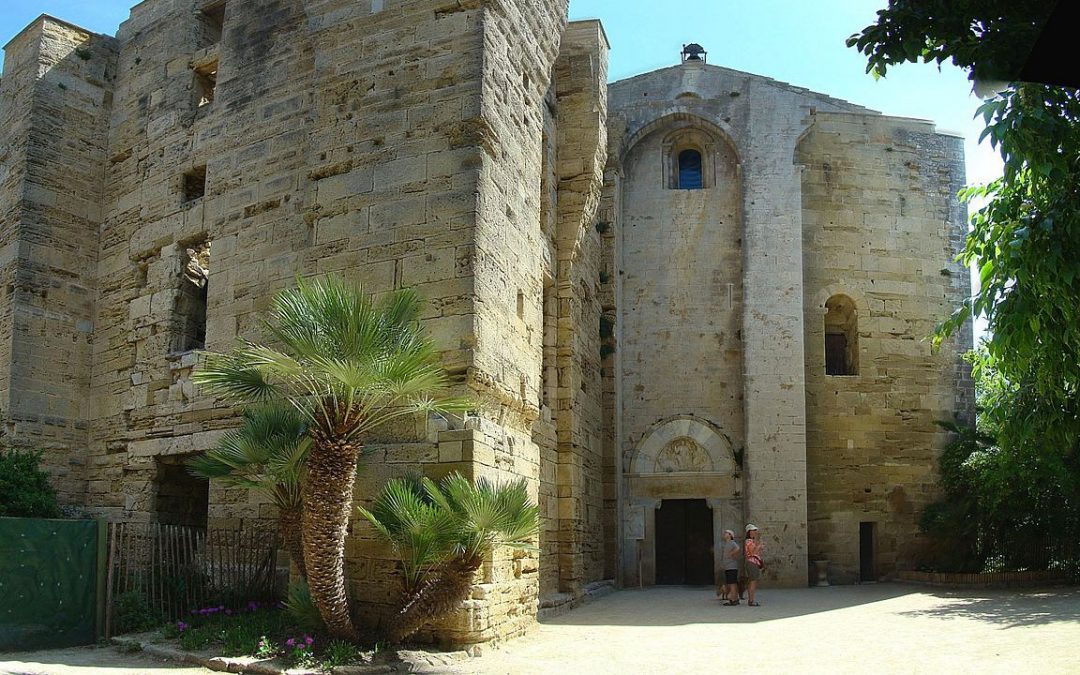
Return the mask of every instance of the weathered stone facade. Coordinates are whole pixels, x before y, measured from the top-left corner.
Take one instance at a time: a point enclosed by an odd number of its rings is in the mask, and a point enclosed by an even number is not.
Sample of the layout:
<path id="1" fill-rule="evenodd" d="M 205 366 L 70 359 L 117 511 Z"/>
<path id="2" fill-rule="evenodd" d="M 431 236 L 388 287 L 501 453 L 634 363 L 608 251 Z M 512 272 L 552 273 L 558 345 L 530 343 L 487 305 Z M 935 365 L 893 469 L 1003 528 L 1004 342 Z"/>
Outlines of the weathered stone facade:
<path id="1" fill-rule="evenodd" d="M 607 41 L 598 21 L 566 23 L 566 1 L 509 0 L 148 0 L 136 6 L 114 39 L 42 16 L 7 45 L 0 100 L 0 406 L 6 444 L 42 447 L 64 503 L 101 517 L 243 528 L 273 518 L 273 507 L 245 491 L 198 483 L 180 470 L 183 457 L 211 446 L 237 415 L 191 387 L 198 349 L 227 350 L 237 338 L 257 338 L 260 311 L 299 274 L 341 273 L 375 291 L 414 286 L 430 301 L 424 319 L 457 386 L 480 400 L 479 415 L 462 420 L 417 420 L 373 435 L 356 497 L 367 500 L 387 478 L 411 471 L 528 478 L 543 512 L 538 553 L 497 553 L 461 614 L 438 629 L 451 642 L 472 642 L 520 634 L 533 620 L 539 604 L 554 608 L 578 600 L 594 582 L 653 583 L 672 540 L 665 500 L 711 511 L 711 528 L 700 549 L 750 519 L 764 530 L 771 582 L 805 584 L 809 560 L 828 557 L 839 582 L 858 577 L 860 523 L 873 523 L 875 577 L 910 565 L 918 551 L 917 513 L 933 494 L 933 459 L 943 440 L 933 420 L 971 412 L 971 386 L 956 355 L 971 336 L 933 356 L 921 338 L 964 290 L 965 271 L 951 261 L 964 228 L 955 195 L 963 171 L 959 143 L 922 123 L 892 118 L 781 83 L 692 61 L 606 86 Z M 393 601 L 394 561 L 358 518 L 347 542 L 349 591 L 377 615 Z M 825 305 L 834 295 L 851 299 L 856 326 L 858 375 L 824 376 Z M 679 153 L 689 147 L 701 155 L 701 189 L 679 189 Z"/>

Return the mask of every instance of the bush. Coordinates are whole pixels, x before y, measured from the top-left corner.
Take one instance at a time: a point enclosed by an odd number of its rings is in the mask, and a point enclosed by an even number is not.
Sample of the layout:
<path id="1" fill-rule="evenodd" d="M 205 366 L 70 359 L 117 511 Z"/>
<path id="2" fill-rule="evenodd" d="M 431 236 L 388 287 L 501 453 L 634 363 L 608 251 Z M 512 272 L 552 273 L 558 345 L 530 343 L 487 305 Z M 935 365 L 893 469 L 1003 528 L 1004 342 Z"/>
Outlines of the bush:
<path id="1" fill-rule="evenodd" d="M 132 632 L 139 632 L 153 629 L 161 625 L 162 617 L 152 609 L 142 594 L 137 591 L 129 591 L 116 597 L 114 601 L 114 610 L 116 618 L 116 632 L 120 634 Z"/>
<path id="2" fill-rule="evenodd" d="M 290 585 L 285 603 L 286 610 L 293 621 L 298 627 L 311 632 L 322 632 L 326 629 L 318 608 L 314 603 L 307 584 L 302 578 Z"/>
<path id="3" fill-rule="evenodd" d="M 50 485 L 47 473 L 39 467 L 42 451 L 11 449 L 0 449 L 0 517 L 56 518 L 61 516 L 54 488 Z"/>
<path id="4" fill-rule="evenodd" d="M 328 645 L 323 656 L 323 668 L 328 670 L 334 667 L 348 665 L 352 663 L 359 658 L 360 653 L 356 646 L 348 642 L 339 640 L 335 640 Z"/>

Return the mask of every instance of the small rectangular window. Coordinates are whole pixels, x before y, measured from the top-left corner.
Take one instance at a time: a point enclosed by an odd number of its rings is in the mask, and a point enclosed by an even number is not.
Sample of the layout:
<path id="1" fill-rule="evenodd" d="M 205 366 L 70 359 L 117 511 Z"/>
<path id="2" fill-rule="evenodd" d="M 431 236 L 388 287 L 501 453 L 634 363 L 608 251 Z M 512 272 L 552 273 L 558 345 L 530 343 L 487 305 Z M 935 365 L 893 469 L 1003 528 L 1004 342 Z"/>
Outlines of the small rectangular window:
<path id="1" fill-rule="evenodd" d="M 207 45 L 218 44 L 221 40 L 223 32 L 226 6 L 224 0 L 206 5 L 199 13 L 203 27 L 205 36 L 203 42 Z"/>
<path id="2" fill-rule="evenodd" d="M 826 375 L 851 375 L 849 365 L 847 362 L 847 342 L 846 335 L 842 333 L 826 333 L 825 338 Z"/>
<path id="3" fill-rule="evenodd" d="M 188 203 L 200 199 L 205 196 L 207 178 L 205 165 L 193 169 L 184 174 L 182 186 L 184 203 Z"/>

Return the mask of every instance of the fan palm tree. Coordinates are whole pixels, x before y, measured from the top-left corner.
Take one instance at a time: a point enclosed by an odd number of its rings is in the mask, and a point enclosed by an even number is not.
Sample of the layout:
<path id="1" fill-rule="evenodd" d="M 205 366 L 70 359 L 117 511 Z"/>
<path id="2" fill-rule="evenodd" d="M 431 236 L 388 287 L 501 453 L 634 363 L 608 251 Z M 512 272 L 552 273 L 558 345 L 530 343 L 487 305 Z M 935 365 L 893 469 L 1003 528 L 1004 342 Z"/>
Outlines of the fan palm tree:
<path id="1" fill-rule="evenodd" d="M 438 485 L 428 478 L 407 477 L 390 480 L 375 501 L 371 511 L 358 507 L 383 538 L 391 543 L 402 564 L 403 606 L 390 622 L 388 633 L 391 641 L 398 642 L 410 636 L 426 622 L 453 612 L 469 597 L 474 576 L 492 550 L 501 544 L 521 549 L 534 549 L 529 540 L 536 536 L 538 525 L 538 508 L 529 498 L 524 478 L 498 487 L 483 478 L 473 482 L 453 472 Z"/>
<path id="2" fill-rule="evenodd" d="M 273 341 L 273 346 L 245 343 L 229 354 L 207 354 L 204 365 L 192 376 L 196 383 L 230 402 L 286 401 L 303 415 L 312 444 L 302 487 L 304 557 L 312 599 L 320 611 L 332 638 L 353 639 L 356 634 L 349 612 L 344 580 L 344 544 L 363 434 L 394 419 L 423 412 L 468 409 L 468 402 L 442 395 L 447 380 L 431 341 L 422 332 L 419 324 L 420 302 L 414 291 L 398 290 L 377 301 L 362 289 L 333 275 L 312 280 L 299 279 L 296 287 L 277 294 L 264 325 Z"/>
<path id="3" fill-rule="evenodd" d="M 246 409 L 242 426 L 224 435 L 216 447 L 188 460 L 189 471 L 196 475 L 221 481 L 227 485 L 255 489 L 269 498 L 278 507 L 280 528 L 286 548 L 302 576 L 306 576 L 301 535 L 302 502 L 301 489 L 307 455 L 311 446 L 303 417 L 294 408 L 278 405 L 268 405 Z"/>

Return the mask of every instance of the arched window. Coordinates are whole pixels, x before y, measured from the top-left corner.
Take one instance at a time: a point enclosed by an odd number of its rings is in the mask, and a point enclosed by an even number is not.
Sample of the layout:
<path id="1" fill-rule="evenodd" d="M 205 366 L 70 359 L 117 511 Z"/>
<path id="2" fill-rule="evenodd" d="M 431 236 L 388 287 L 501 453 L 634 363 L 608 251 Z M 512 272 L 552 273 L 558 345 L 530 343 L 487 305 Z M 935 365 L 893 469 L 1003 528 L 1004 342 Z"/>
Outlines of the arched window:
<path id="1" fill-rule="evenodd" d="M 849 376 L 858 374 L 858 330 L 856 309 L 853 301 L 845 295 L 834 295 L 825 303 L 826 313 L 824 319 L 825 345 L 825 375 Z"/>
<path id="2" fill-rule="evenodd" d="M 678 155 L 678 189 L 702 189 L 704 185 L 703 176 L 702 157 L 699 151 L 692 149 L 687 149 L 681 151 Z"/>

